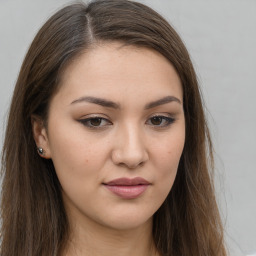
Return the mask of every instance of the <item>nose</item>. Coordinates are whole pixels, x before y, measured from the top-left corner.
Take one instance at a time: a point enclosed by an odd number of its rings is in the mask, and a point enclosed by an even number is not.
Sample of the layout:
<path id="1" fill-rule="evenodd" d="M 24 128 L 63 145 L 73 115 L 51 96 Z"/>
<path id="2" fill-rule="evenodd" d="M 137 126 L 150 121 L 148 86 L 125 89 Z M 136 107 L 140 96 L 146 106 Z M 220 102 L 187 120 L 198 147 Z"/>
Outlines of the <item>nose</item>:
<path id="1" fill-rule="evenodd" d="M 139 166 L 141 166 L 146 162 L 147 162 L 149 158 L 147 149 L 143 139 L 142 133 L 138 128 L 129 126 L 131 127 L 126 127 L 117 133 L 115 140 L 114 147 L 114 148 L 112 152 L 112 160 L 116 165 L 120 165 L 125 166 L 130 169 L 134 169 Z"/>

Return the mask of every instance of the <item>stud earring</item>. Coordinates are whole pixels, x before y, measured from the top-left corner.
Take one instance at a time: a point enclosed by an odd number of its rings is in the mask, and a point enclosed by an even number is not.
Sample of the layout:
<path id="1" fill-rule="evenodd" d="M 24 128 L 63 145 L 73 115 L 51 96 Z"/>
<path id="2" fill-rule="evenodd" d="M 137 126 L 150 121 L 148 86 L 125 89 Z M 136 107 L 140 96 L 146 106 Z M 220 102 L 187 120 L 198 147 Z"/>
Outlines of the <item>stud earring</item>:
<path id="1" fill-rule="evenodd" d="M 43 148 L 39 147 L 38 146 L 37 150 L 40 155 L 43 155 L 44 153 L 44 152 Z"/>

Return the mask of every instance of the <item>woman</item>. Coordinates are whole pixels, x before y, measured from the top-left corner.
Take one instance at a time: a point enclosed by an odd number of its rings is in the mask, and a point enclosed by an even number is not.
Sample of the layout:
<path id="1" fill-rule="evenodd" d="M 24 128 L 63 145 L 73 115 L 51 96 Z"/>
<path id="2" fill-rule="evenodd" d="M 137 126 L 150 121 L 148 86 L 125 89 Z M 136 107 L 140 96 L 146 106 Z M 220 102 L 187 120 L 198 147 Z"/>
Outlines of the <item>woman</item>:
<path id="1" fill-rule="evenodd" d="M 195 73 L 187 51 L 180 38 L 169 24 L 158 14 L 151 9 L 139 3 L 123 0 L 99 0 L 86 5 L 81 3 L 68 6 L 55 13 L 38 32 L 24 60 L 15 89 L 10 110 L 3 151 L 2 228 L 1 255 L 59 255 L 63 256 L 88 255 L 226 255 L 223 239 L 223 229 L 216 204 L 210 170 L 212 166 L 212 148 Z"/>

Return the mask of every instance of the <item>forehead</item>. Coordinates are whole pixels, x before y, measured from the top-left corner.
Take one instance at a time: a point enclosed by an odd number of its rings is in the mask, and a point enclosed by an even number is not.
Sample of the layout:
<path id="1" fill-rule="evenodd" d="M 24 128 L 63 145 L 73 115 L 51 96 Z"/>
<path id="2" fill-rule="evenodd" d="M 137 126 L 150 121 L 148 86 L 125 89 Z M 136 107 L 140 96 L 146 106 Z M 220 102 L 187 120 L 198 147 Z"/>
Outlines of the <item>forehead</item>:
<path id="1" fill-rule="evenodd" d="M 146 94 L 155 94 L 156 98 L 168 94 L 175 94 L 180 97 L 182 102 L 182 86 L 178 75 L 171 63 L 163 56 L 154 50 L 143 47 L 129 46 L 124 46 L 120 43 L 114 42 L 94 46 L 82 54 L 77 58 L 64 70 L 61 81 L 60 89 L 59 93 L 69 98 L 81 97 L 81 94 L 88 94 L 92 96 L 98 96 L 110 98 L 119 101 L 121 97 L 131 94 L 145 95 Z"/>

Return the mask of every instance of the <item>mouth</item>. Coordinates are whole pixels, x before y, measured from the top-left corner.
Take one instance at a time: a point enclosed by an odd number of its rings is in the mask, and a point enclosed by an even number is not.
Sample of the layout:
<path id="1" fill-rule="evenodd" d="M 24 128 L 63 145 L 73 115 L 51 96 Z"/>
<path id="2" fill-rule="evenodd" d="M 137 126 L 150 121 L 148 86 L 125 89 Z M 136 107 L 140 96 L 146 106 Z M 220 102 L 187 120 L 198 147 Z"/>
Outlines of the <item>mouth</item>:
<path id="1" fill-rule="evenodd" d="M 145 192 L 147 188 L 151 185 L 151 183 L 144 179 L 140 177 L 137 177 L 132 179 L 126 178 L 121 178 L 113 180 L 103 184 L 106 188 L 117 196 L 122 198 L 125 199 L 134 199 L 138 197 L 144 192 Z"/>

